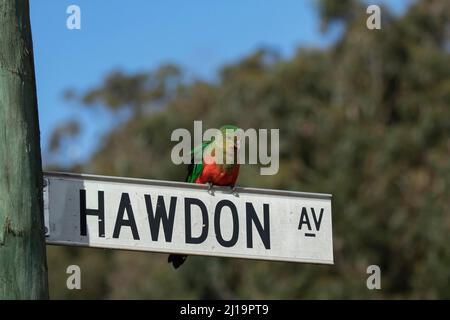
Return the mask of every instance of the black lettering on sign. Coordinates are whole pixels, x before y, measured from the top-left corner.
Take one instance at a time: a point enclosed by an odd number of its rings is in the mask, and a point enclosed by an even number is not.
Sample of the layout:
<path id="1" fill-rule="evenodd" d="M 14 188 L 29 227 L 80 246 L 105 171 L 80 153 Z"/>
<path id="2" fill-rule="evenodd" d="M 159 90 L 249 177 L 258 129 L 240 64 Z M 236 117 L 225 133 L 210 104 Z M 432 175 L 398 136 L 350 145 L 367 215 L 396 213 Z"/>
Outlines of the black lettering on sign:
<path id="1" fill-rule="evenodd" d="M 312 230 L 308 215 L 306 208 L 307 207 L 303 207 L 301 213 L 300 221 L 298 229 L 301 230 L 303 226 L 303 224 L 306 224 L 308 229 L 308 230 Z"/>
<path id="2" fill-rule="evenodd" d="M 308 231 L 312 231 L 310 220 L 307 209 L 306 207 L 303 207 L 301 213 L 300 220 L 298 228 L 300 230 L 302 230 L 303 224 L 307 226 Z M 314 231 L 318 232 L 320 229 L 324 211 L 324 208 L 321 208 L 319 217 L 316 216 L 316 213 L 314 208 L 310 208 L 311 213 L 312 215 L 312 219 L 314 223 L 315 230 Z M 314 233 L 309 233 L 305 233 L 306 238 L 307 237 L 314 237 L 317 235 Z"/>
<path id="3" fill-rule="evenodd" d="M 207 237 L 209 228 L 209 224 L 208 215 L 207 209 L 205 205 L 201 200 L 194 198 L 185 198 L 185 231 L 186 243 L 195 244 L 199 244 L 205 241 Z M 203 226 L 201 235 L 196 238 L 192 237 L 192 221 L 191 206 L 196 205 L 201 209 L 202 217 L 202 222 L 203 220 L 202 226 Z"/>
<path id="4" fill-rule="evenodd" d="M 318 219 L 317 220 L 316 214 L 314 208 L 311 208 L 312 213 L 315 226 L 317 231 L 321 230 L 320 229 L 322 219 L 324 210 L 324 208 L 321 208 L 320 215 Z"/>
<path id="5" fill-rule="evenodd" d="M 249 248 L 253 248 L 253 244 L 252 223 L 253 222 L 255 226 L 266 249 L 270 249 L 270 229 L 269 204 L 263 204 L 264 228 L 262 225 L 254 208 L 252 204 L 247 202 L 246 205 L 246 212 L 247 246 Z"/>
<path id="6" fill-rule="evenodd" d="M 82 189 L 80 191 L 80 236 L 87 236 L 87 215 L 98 216 L 98 223 L 99 237 L 105 237 L 105 224 L 104 217 L 105 213 L 104 206 L 104 191 L 98 191 L 98 209 L 86 209 L 86 190 Z"/>
<path id="7" fill-rule="evenodd" d="M 163 196 L 158 196 L 155 210 L 154 212 L 150 195 L 144 195 L 145 199 L 151 234 L 152 241 L 158 241 L 159 234 L 161 221 L 162 219 L 164 233 L 166 242 L 171 242 L 172 240 L 175 212 L 177 197 L 171 197 L 169 211 L 169 216 L 167 213 L 164 198 Z"/>
<path id="8" fill-rule="evenodd" d="M 220 245 L 224 247 L 231 247 L 235 245 L 238 239 L 239 233 L 239 223 L 238 214 L 237 210 L 235 206 L 232 201 L 226 200 L 222 200 L 217 203 L 215 210 L 214 225 L 215 230 L 216 238 Z M 233 222 L 233 231 L 231 239 L 227 241 L 223 239 L 221 231 L 220 219 L 223 206 L 224 207 L 229 207 L 231 211 Z"/>
<path id="9" fill-rule="evenodd" d="M 115 225 L 113 234 L 113 238 L 119 238 L 122 226 L 130 226 L 134 240 L 140 240 L 132 208 L 129 195 L 128 193 L 122 193 L 121 199 L 119 207 Z M 124 217 L 125 211 L 127 212 L 128 220 L 125 220 Z"/>

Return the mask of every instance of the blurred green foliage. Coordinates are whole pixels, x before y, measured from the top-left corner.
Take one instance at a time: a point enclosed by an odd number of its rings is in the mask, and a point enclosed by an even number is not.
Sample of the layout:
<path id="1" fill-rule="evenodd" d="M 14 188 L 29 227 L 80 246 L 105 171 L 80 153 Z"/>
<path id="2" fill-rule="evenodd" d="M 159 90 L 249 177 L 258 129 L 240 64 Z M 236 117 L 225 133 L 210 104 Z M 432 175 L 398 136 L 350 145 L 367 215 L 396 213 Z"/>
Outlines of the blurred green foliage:
<path id="1" fill-rule="evenodd" d="M 424 0 L 416 2 L 402 17 L 392 16 L 383 8 L 382 30 L 372 32 L 366 28 L 366 12 L 361 2 L 321 0 L 318 7 L 325 23 L 341 22 L 346 26 L 343 35 L 333 46 L 323 49 L 300 49 L 293 58 L 284 61 L 273 51 L 262 49 L 236 63 L 223 67 L 217 82 L 185 81 L 181 69 L 168 64 L 151 73 L 132 74 L 112 73 L 102 85 L 87 92 L 80 98 L 87 104 L 100 104 L 112 110 L 128 108 L 132 116 L 122 125 L 113 129 L 105 138 L 101 147 L 89 162 L 71 169 L 88 173 L 181 181 L 185 176 L 186 167 L 173 165 L 170 159 L 172 130 L 182 127 L 192 129 L 194 120 L 202 120 L 205 127 L 218 127 L 225 123 L 234 123 L 244 128 L 280 128 L 280 172 L 275 176 L 260 176 L 257 166 L 243 165 L 238 185 L 328 193 L 334 194 L 333 211 L 335 266 L 327 266 L 202 257 L 190 257 L 180 270 L 175 271 L 166 262 L 167 256 L 158 254 L 52 247 L 48 248 L 51 294 L 52 298 L 273 298 L 277 299 L 336 298 L 450 298 L 450 52 L 449 28 L 450 2 L 443 0 Z M 65 267 L 77 263 L 82 269 L 82 291 L 71 291 L 65 288 Z M 371 291 L 366 288 L 366 267 L 373 264 L 380 265 L 382 272 L 382 291 Z"/>

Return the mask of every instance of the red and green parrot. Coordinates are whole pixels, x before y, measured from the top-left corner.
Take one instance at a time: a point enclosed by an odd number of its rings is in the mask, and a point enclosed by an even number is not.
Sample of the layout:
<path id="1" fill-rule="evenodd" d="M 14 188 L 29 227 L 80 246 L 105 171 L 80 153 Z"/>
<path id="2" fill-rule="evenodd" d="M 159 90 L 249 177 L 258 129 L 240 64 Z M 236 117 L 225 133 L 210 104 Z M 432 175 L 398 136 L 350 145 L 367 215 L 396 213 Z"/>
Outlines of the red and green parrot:
<path id="1" fill-rule="evenodd" d="M 225 125 L 219 129 L 222 139 L 214 138 L 208 141 L 205 141 L 200 145 L 194 148 L 191 152 L 191 162 L 188 168 L 188 174 L 185 182 L 201 184 L 209 184 L 208 192 L 211 191 L 212 186 L 229 186 L 234 191 L 235 186 L 239 173 L 239 164 L 237 160 L 239 145 L 239 139 L 235 133 L 238 127 L 231 125 Z M 170 254 L 167 262 L 174 264 L 172 266 L 176 269 L 183 264 L 188 257 L 185 255 Z M 201 163 L 194 163 L 195 156 L 200 154 L 202 161 Z M 216 161 L 219 152 L 222 156 L 222 161 Z M 226 159 L 230 159 L 232 157 L 233 163 L 227 163 Z"/>

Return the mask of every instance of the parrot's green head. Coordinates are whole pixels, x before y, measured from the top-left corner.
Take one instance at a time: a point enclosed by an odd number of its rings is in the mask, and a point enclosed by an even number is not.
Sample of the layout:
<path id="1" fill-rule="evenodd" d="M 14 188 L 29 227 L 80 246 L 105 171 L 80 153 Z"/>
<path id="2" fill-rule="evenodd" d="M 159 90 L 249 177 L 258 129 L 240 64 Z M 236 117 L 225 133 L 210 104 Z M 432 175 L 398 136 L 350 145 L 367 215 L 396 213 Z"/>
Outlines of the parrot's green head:
<path id="1" fill-rule="evenodd" d="M 209 147 L 211 155 L 215 156 L 218 153 L 222 155 L 221 160 L 215 158 L 227 169 L 232 169 L 234 165 L 238 162 L 238 150 L 240 147 L 240 140 L 238 136 L 238 132 L 239 128 L 233 125 L 223 125 L 217 132 L 216 136 L 213 138 Z"/>

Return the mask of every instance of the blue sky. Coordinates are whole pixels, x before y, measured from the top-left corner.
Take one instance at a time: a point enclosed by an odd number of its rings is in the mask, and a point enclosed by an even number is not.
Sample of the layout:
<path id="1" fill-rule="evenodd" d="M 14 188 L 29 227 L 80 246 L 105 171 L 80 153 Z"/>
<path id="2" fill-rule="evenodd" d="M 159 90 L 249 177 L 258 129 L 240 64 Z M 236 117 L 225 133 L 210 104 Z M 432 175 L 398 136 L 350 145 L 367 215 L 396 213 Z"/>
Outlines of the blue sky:
<path id="1" fill-rule="evenodd" d="M 66 120 L 76 118 L 81 119 L 85 133 L 79 138 L 70 142 L 59 161 L 63 165 L 86 159 L 98 145 L 101 138 L 115 120 L 104 111 L 89 112 L 84 108 L 65 101 L 62 96 L 65 89 L 72 88 L 81 91 L 99 84 L 105 75 L 112 70 L 119 69 L 129 72 L 152 69 L 165 62 L 173 62 L 182 66 L 189 74 L 205 78 L 213 78 L 220 65 L 234 61 L 262 46 L 269 46 L 278 50 L 285 57 L 289 57 L 299 46 L 327 46 L 336 38 L 336 31 L 323 35 L 319 29 L 319 21 L 313 0 L 273 0 L 269 1 L 253 0 L 197 0 L 193 1 L 157 0 L 31 0 L 31 11 L 42 144 L 44 165 L 54 161 L 45 152 L 50 134 L 55 127 Z M 70 30 L 66 28 L 67 8 L 71 3 L 81 7 L 81 30 Z M 369 1 L 371 3 L 384 2 L 397 12 L 402 12 L 410 1 L 406 0 Z"/>

